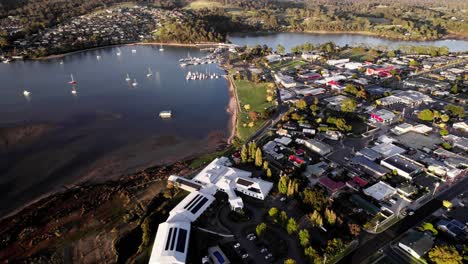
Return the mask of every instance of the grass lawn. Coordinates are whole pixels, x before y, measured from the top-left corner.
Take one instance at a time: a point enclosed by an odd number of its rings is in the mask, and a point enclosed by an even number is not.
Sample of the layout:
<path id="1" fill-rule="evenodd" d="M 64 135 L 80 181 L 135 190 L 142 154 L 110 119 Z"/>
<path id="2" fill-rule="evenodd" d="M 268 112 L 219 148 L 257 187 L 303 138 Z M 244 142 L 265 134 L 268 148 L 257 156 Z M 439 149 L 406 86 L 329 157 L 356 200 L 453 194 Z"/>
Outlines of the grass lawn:
<path id="1" fill-rule="evenodd" d="M 213 160 L 214 159 L 220 156 L 223 156 L 231 154 L 235 150 L 233 146 L 230 147 L 219 151 L 218 151 L 211 153 L 206 154 L 199 157 L 195 159 L 190 163 L 189 167 L 193 169 L 195 169 L 207 164 Z"/>
<path id="2" fill-rule="evenodd" d="M 211 8 L 224 8 L 229 7 L 222 4 L 223 3 L 207 0 L 198 0 L 196 1 L 195 1 L 186 6 L 185 8 L 190 9 L 194 9 Z"/>
<path id="3" fill-rule="evenodd" d="M 235 84 L 237 88 L 237 92 L 241 108 L 241 112 L 246 110 L 242 107 L 247 104 L 250 104 L 251 108 L 250 112 L 251 111 L 263 112 L 265 108 L 267 108 L 273 105 L 272 103 L 266 101 L 267 93 L 267 88 L 269 83 L 261 83 L 257 84 L 246 80 L 234 80 Z"/>
<path id="4" fill-rule="evenodd" d="M 277 62 L 270 64 L 271 69 L 275 71 L 278 71 L 282 69 L 283 68 L 288 68 L 288 70 L 295 69 L 295 67 L 300 66 L 307 64 L 308 63 L 302 60 L 289 60 L 287 61 L 283 61 Z"/>
<path id="5" fill-rule="evenodd" d="M 341 52 L 340 56 L 344 58 L 350 58 L 351 60 L 364 61 L 372 61 L 377 58 L 379 54 L 377 52 L 373 51 L 366 51 L 366 49 L 359 47 L 355 47 L 357 48 L 352 48 L 345 50 Z"/>
<path id="6" fill-rule="evenodd" d="M 251 135 L 255 132 L 264 124 L 264 120 L 259 120 L 255 122 L 253 127 L 244 126 L 244 124 L 248 124 L 250 122 L 248 112 L 242 107 L 248 103 L 251 107 L 250 111 L 263 112 L 265 108 L 268 108 L 274 104 L 266 101 L 267 93 L 267 88 L 269 83 L 262 83 L 256 84 L 252 82 L 245 80 L 237 80 L 234 81 L 237 88 L 237 92 L 241 107 L 243 112 L 240 112 L 238 117 L 237 124 L 237 131 L 239 139 L 243 141 L 247 139 Z"/>

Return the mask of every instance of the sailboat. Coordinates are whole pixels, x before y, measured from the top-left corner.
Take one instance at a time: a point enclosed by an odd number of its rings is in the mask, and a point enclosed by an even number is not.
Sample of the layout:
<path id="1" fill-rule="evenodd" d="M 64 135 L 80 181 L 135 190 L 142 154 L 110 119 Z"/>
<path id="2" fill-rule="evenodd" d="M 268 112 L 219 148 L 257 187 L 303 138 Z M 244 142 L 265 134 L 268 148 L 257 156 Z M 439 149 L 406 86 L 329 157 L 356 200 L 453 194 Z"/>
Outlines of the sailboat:
<path id="1" fill-rule="evenodd" d="M 125 80 L 128 82 L 130 82 L 131 81 L 131 77 L 130 79 L 128 72 L 127 75 L 127 76 Z"/>
<path id="2" fill-rule="evenodd" d="M 77 93 L 76 89 L 74 88 L 76 87 L 73 87 L 71 93 L 74 95 L 78 94 Z"/>
<path id="3" fill-rule="evenodd" d="M 135 78 L 132 84 L 132 86 L 136 87 L 138 84 Z"/>
<path id="4" fill-rule="evenodd" d="M 64 63 L 64 61 L 62 59 L 60 62 L 60 65 L 63 65 Z"/>
<path id="5" fill-rule="evenodd" d="M 68 81 L 70 82 L 68 83 L 73 85 L 78 83 L 74 80 L 74 78 L 72 74 L 70 75 L 71 77 L 71 81 Z"/>
<path id="6" fill-rule="evenodd" d="M 149 77 L 153 76 L 153 74 L 150 67 L 149 69 L 148 67 L 148 72 L 146 76 Z"/>
<path id="7" fill-rule="evenodd" d="M 164 49 L 161 43 L 160 46 L 159 51 L 164 51 Z"/>
<path id="8" fill-rule="evenodd" d="M 121 56 L 121 52 L 120 48 L 117 48 L 117 53 L 116 54 L 117 56 Z"/>

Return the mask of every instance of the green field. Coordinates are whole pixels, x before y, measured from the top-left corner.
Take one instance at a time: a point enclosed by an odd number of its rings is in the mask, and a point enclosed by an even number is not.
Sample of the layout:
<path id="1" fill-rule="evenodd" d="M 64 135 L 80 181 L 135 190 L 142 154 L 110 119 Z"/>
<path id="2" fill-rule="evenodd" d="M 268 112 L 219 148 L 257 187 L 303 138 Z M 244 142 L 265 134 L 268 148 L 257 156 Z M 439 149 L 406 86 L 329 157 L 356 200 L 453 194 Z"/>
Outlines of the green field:
<path id="1" fill-rule="evenodd" d="M 351 60 L 358 61 L 374 61 L 374 59 L 378 58 L 379 54 L 376 51 L 372 50 L 367 50 L 363 48 L 357 47 L 358 48 L 353 48 L 346 50 L 345 50 L 340 53 L 340 57 L 345 58 L 350 58 Z"/>
<path id="2" fill-rule="evenodd" d="M 243 141 L 247 139 L 251 135 L 255 132 L 264 124 L 265 120 L 258 120 L 255 122 L 253 127 L 244 126 L 244 124 L 248 124 L 250 122 L 248 112 L 244 109 L 244 105 L 249 104 L 252 108 L 248 111 L 255 111 L 260 113 L 264 111 L 264 109 L 269 107 L 274 104 L 266 101 L 267 93 L 267 88 L 269 83 L 261 83 L 257 84 L 250 81 L 241 80 L 234 81 L 237 88 L 237 92 L 239 101 L 240 101 L 241 111 L 239 114 L 237 122 L 237 133 L 239 138 Z"/>
<path id="3" fill-rule="evenodd" d="M 284 68 L 287 68 L 288 70 L 292 70 L 299 66 L 303 66 L 303 65 L 307 64 L 307 62 L 300 60 L 289 60 L 287 61 L 276 62 L 271 64 L 270 65 L 271 69 L 275 71 L 278 71 Z"/>
<path id="4" fill-rule="evenodd" d="M 195 1 L 186 6 L 185 8 L 190 9 L 194 9 L 211 8 L 224 8 L 228 7 L 222 4 L 223 3 L 207 0 L 199 0 Z"/>

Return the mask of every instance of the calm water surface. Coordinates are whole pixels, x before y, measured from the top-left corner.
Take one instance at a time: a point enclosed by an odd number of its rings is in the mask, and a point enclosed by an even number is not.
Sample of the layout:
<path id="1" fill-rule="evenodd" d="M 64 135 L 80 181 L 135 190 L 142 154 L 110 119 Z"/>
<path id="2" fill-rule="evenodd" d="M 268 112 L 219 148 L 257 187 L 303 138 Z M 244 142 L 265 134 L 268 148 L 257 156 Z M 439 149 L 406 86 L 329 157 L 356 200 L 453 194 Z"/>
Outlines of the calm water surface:
<path id="1" fill-rule="evenodd" d="M 247 45 L 266 44 L 271 47 L 275 48 L 279 44 L 284 45 L 288 51 L 292 47 L 308 42 L 315 44 L 321 44 L 331 41 L 340 46 L 348 45 L 352 46 L 361 44 L 373 46 L 387 46 L 393 48 L 397 48 L 401 45 L 414 45 L 435 46 L 440 47 L 444 46 L 448 47 L 450 51 L 455 52 L 463 51 L 468 51 L 468 41 L 464 40 L 447 40 L 425 41 L 406 41 L 392 40 L 371 36 L 351 34 L 324 34 L 302 33 L 274 33 L 270 34 L 235 34 L 230 36 L 229 40 L 233 43 L 241 45 Z"/>
<path id="2" fill-rule="evenodd" d="M 55 128 L 53 133 L 20 151 L 0 153 L 5 162 L 0 162 L 0 213 L 7 211 L 31 199 L 79 179 L 88 172 L 82 168 L 95 169 L 97 161 L 114 152 L 126 152 L 132 162 L 119 164 L 121 171 L 141 164 L 136 163 L 141 148 L 151 148 L 151 152 L 145 152 L 144 161 L 155 164 L 165 155 L 182 156 L 194 149 L 183 150 L 183 145 L 190 142 L 190 146 L 196 146 L 215 131 L 227 137 L 229 116 L 225 109 L 230 99 L 225 78 L 186 82 L 185 77 L 188 71 L 197 71 L 224 74 L 215 64 L 180 68 L 178 59 L 188 56 L 205 56 L 197 49 L 166 47 L 162 53 L 158 47 L 148 46 L 120 47 L 122 56 L 116 56 L 117 48 L 113 47 L 76 53 L 60 59 L 18 62 L 0 65 L 0 127 L 10 127 L 23 124 L 52 124 Z M 173 119 L 161 120 L 157 114 L 163 110 L 173 110 Z M 77 80 L 76 95 L 71 94 L 70 73 Z M 125 81 L 127 73 L 138 82 L 137 88 Z M 28 99 L 23 95 L 23 89 L 31 93 Z M 148 68 L 152 70 L 154 76 L 147 78 Z M 157 153 L 159 147 L 163 153 Z"/>

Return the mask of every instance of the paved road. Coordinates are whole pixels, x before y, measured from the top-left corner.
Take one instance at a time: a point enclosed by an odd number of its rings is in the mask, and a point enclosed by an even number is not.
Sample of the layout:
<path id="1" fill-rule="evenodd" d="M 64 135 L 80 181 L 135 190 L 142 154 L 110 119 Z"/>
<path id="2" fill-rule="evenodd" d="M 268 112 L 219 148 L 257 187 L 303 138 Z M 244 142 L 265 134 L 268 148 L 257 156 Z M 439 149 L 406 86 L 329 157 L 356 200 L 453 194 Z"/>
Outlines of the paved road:
<path id="1" fill-rule="evenodd" d="M 435 199 L 432 200 L 416 211 L 413 216 L 408 216 L 382 233 L 374 236 L 360 245 L 357 249 L 341 260 L 339 263 L 345 264 L 350 263 L 361 263 L 370 256 L 389 243 L 395 238 L 409 229 L 417 225 L 421 221 L 430 215 L 438 209 L 442 207 L 442 200 L 451 200 L 459 194 L 465 191 L 468 187 L 468 177 L 461 181 Z"/>

